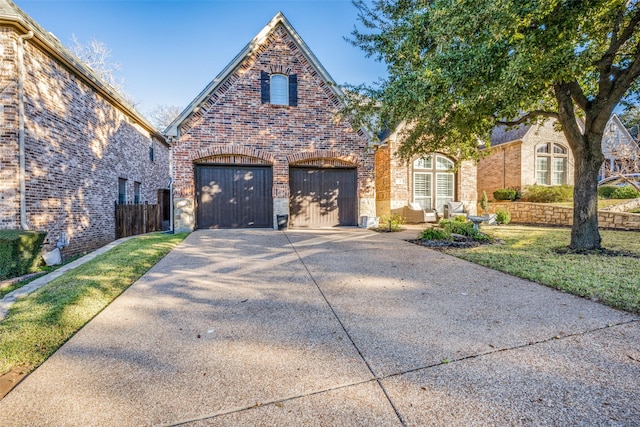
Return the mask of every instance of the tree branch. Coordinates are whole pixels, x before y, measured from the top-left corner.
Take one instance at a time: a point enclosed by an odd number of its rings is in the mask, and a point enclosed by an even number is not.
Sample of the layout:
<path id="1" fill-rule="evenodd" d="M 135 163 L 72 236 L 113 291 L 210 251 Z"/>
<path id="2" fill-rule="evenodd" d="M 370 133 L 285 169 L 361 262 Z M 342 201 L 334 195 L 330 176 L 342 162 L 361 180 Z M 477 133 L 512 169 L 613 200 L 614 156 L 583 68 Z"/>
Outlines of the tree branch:
<path id="1" fill-rule="evenodd" d="M 557 113 L 543 110 L 532 110 L 532 111 L 522 116 L 518 119 L 513 121 L 499 120 L 496 119 L 495 123 L 498 125 L 509 126 L 516 126 L 524 123 L 536 117 L 540 117 L 553 118 L 558 119 L 559 117 Z"/>
<path id="2" fill-rule="evenodd" d="M 573 100 L 582 110 L 586 112 L 589 106 L 590 102 L 584 93 L 581 87 L 577 81 L 567 82 L 566 86 L 570 93 Z"/>

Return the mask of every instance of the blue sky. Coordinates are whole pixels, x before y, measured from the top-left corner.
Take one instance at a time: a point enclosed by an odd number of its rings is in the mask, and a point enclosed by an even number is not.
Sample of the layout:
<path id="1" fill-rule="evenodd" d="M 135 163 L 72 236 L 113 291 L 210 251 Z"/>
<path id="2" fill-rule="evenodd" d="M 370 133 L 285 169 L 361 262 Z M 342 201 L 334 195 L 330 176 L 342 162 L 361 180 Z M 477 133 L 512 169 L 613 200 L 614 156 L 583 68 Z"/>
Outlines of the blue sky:
<path id="1" fill-rule="evenodd" d="M 344 40 L 358 23 L 357 10 L 349 0 L 298 0 L 282 1 L 238 0 L 204 0 L 198 1 L 176 0 L 142 0 L 138 1 L 118 0 L 65 0 L 61 1 L 13 0 L 16 4 L 64 44 L 70 46 L 72 33 L 83 43 L 94 37 L 105 43 L 112 51 L 112 59 L 122 66 L 117 75 L 125 80 L 125 90 L 137 100 L 139 111 L 146 113 L 158 104 L 185 106 L 195 98 L 200 92 L 273 17 L 278 11 L 282 11 L 293 26 L 337 83 L 371 83 L 386 75 L 385 66 L 371 58 L 365 58 L 364 53 Z"/>

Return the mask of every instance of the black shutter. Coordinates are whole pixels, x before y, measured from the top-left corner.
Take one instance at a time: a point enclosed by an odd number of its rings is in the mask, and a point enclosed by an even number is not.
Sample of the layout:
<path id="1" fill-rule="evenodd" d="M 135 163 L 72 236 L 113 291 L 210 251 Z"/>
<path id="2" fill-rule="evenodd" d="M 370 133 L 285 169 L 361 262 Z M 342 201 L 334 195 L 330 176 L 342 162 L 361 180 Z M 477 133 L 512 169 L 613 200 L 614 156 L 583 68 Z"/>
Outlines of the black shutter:
<path id="1" fill-rule="evenodd" d="M 261 82 L 261 101 L 264 105 L 264 103 L 269 103 L 270 101 L 270 74 L 264 71 L 261 71 L 260 84 Z"/>
<path id="2" fill-rule="evenodd" d="M 297 106 L 298 104 L 297 80 L 297 74 L 292 74 L 288 76 L 289 82 L 289 106 Z"/>

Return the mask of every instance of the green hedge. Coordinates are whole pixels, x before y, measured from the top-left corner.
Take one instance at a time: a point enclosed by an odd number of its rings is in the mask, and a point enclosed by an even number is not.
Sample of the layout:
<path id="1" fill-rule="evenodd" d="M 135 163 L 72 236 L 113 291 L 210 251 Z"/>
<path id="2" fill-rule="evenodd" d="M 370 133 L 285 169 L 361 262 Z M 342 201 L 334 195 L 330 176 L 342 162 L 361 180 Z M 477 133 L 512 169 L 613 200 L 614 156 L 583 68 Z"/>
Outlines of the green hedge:
<path id="1" fill-rule="evenodd" d="M 0 280 L 16 277 L 35 271 L 41 262 L 40 252 L 46 233 L 35 231 L 7 230 L 0 230 Z"/>
<path id="2" fill-rule="evenodd" d="M 499 189 L 493 192 L 493 196 L 496 201 L 510 200 L 512 201 L 517 199 L 518 195 L 518 191 L 516 189 L 506 188 L 502 188 L 504 189 Z"/>
<path id="3" fill-rule="evenodd" d="M 606 185 L 598 188 L 599 197 L 607 199 L 632 199 L 640 197 L 640 192 L 634 187 L 630 185 L 620 186 L 606 186 Z"/>
<path id="4" fill-rule="evenodd" d="M 599 197 L 607 199 L 611 198 L 612 193 L 618 188 L 615 186 L 608 185 L 604 185 L 599 187 L 598 188 L 598 193 Z"/>
<path id="5" fill-rule="evenodd" d="M 526 202 L 541 203 L 548 203 L 569 202 L 573 200 L 573 186 L 569 185 L 547 186 L 533 185 L 525 188 L 521 200 Z"/>

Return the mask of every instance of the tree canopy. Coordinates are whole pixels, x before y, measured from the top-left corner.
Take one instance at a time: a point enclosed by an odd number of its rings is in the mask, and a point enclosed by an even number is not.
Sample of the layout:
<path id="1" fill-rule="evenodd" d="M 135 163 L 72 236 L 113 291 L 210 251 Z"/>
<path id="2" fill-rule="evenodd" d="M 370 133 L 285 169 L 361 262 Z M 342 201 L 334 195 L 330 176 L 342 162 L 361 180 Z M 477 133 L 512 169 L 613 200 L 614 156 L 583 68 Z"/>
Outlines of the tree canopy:
<path id="1" fill-rule="evenodd" d="M 479 143 L 488 143 L 492 129 L 497 125 L 514 125 L 552 118 L 560 124 L 576 160 L 575 206 L 572 248 L 599 248 L 600 239 L 597 227 L 597 172 L 604 159 L 601 147 L 602 134 L 609 116 L 620 101 L 637 99 L 639 94 L 640 48 L 638 1 L 602 0 L 375 0 L 370 8 L 363 0 L 356 0 L 363 29 L 353 31 L 351 42 L 371 56 L 387 63 L 389 76 L 374 87 L 352 87 L 351 105 L 345 111 L 357 125 L 406 123 L 408 129 L 398 153 L 405 158 L 445 148 L 463 158 L 477 156 Z"/>

